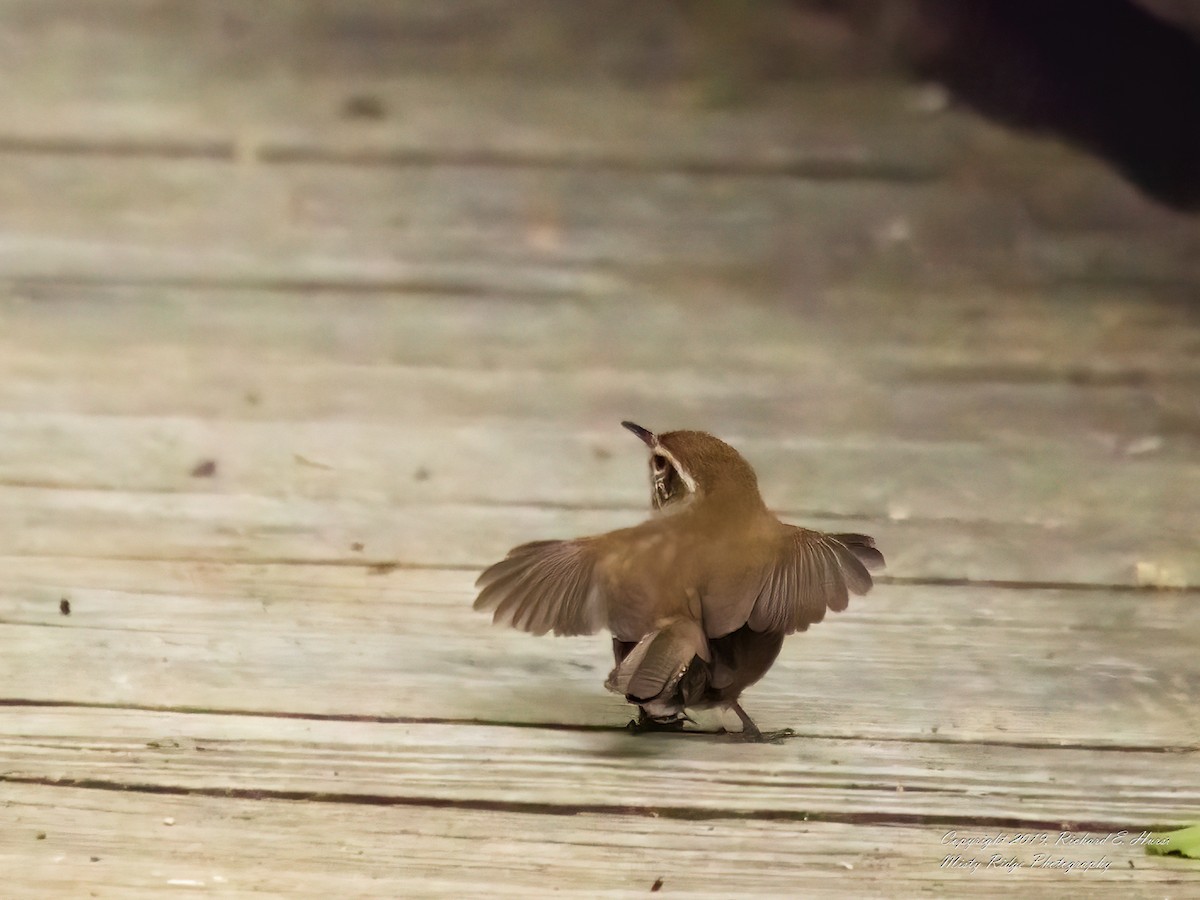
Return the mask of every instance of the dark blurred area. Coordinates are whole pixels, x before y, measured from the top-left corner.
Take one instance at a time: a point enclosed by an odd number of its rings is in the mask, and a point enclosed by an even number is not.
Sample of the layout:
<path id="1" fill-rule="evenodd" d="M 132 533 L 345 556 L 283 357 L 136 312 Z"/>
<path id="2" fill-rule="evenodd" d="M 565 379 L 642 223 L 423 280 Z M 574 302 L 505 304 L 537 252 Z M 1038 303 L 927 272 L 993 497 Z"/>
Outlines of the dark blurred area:
<path id="1" fill-rule="evenodd" d="M 1179 0 L 796 0 L 802 6 L 845 18 L 878 55 L 916 76 L 942 82 L 958 100 L 1003 123 L 1054 134 L 1101 157 L 1150 195 L 1175 208 L 1200 209 L 1200 5 Z"/>

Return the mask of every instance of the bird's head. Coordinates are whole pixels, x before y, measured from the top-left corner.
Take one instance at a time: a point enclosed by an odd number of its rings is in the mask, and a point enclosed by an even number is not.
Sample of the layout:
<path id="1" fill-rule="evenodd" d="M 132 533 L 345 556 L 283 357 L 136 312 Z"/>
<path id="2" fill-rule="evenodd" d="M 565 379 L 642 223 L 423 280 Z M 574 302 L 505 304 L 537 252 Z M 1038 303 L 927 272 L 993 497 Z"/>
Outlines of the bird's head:
<path id="1" fill-rule="evenodd" d="M 648 446 L 653 507 L 665 513 L 677 512 L 702 500 L 708 505 L 720 501 L 731 509 L 743 505 L 759 508 L 762 504 L 754 470 L 736 449 L 710 434 L 700 431 L 675 431 L 658 434 L 625 420 L 622 425 L 640 438 Z"/>

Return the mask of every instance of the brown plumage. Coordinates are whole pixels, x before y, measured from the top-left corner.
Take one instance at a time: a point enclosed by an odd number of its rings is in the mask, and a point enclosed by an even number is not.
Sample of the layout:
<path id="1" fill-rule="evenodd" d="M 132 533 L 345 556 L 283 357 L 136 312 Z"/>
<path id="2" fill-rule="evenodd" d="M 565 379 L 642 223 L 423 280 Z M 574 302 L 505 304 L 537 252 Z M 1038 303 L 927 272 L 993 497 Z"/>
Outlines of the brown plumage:
<path id="1" fill-rule="evenodd" d="M 637 526 L 576 540 L 539 541 L 519 546 L 480 575 L 475 609 L 494 611 L 494 620 L 535 634 L 592 634 L 606 627 L 612 634 L 616 665 L 605 685 L 639 706 L 641 727 L 681 727 L 687 708 L 728 707 L 741 718 L 747 738 L 762 737 L 738 702 L 741 692 L 761 678 L 775 661 L 785 636 L 821 621 L 827 610 L 845 610 L 850 593 L 865 594 L 873 584 L 869 570 L 883 567 L 884 560 L 869 536 L 854 534 L 827 534 L 782 523 L 764 506 L 752 466 L 733 448 L 704 431 L 674 431 L 659 436 L 629 422 L 623 423 L 649 446 L 653 518 Z"/>

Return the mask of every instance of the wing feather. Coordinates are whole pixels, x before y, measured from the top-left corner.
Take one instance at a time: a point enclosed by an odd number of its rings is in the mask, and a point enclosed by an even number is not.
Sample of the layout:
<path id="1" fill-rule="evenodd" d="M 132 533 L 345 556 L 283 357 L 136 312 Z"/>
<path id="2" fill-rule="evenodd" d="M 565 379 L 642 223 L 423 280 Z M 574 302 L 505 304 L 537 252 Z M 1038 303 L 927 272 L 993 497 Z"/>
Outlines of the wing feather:
<path id="1" fill-rule="evenodd" d="M 607 616 L 607 603 L 595 577 L 596 559 L 585 539 L 572 541 L 538 541 L 516 547 L 502 560 L 485 570 L 476 582 L 480 592 L 474 604 L 476 610 L 493 610 L 493 621 L 540 635 L 551 631 L 559 635 L 592 634 L 604 627 Z"/>
<path id="2" fill-rule="evenodd" d="M 747 623 L 755 631 L 789 633 L 806 630 L 810 625 L 822 621 L 828 610 L 841 611 L 847 608 L 850 593 L 863 595 L 873 586 L 869 568 L 882 568 L 883 558 L 869 537 L 855 534 L 831 535 L 792 526 L 786 526 L 773 559 L 769 562 Z"/>

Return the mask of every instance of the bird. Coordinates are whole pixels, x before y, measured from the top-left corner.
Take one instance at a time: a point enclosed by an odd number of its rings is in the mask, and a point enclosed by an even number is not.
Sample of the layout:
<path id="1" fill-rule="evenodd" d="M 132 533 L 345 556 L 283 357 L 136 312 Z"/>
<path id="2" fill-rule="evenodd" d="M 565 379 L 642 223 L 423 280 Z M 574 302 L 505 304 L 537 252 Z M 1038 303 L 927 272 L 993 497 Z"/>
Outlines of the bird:
<path id="1" fill-rule="evenodd" d="M 863 595 L 873 586 L 871 572 L 884 567 L 884 558 L 871 537 L 856 533 L 831 534 L 783 523 L 765 506 L 753 467 L 735 448 L 705 431 L 679 430 L 658 434 L 626 420 L 620 424 L 642 440 L 648 449 L 652 516 L 640 524 L 597 535 L 565 540 L 541 540 L 522 544 L 479 574 L 474 609 L 493 612 L 493 622 L 538 635 L 588 635 L 607 629 L 612 635 L 614 666 L 604 685 L 638 708 L 637 718 L 629 723 L 631 731 L 680 731 L 693 720 L 687 710 L 726 709 L 736 714 L 743 728 L 732 735 L 751 742 L 778 739 L 761 731 L 739 703 L 742 692 L 764 676 L 776 660 L 785 638 L 823 620 L 827 610 L 844 611 L 850 594 Z"/>

